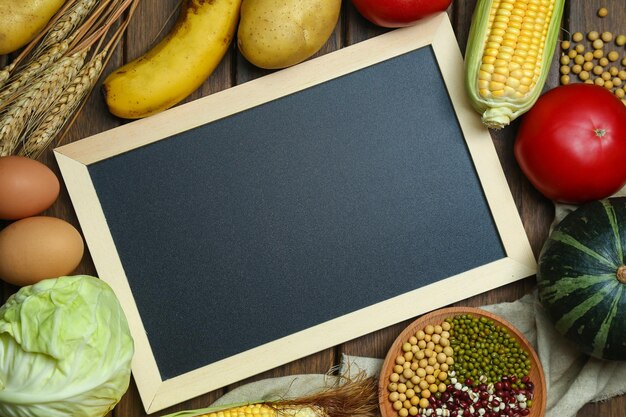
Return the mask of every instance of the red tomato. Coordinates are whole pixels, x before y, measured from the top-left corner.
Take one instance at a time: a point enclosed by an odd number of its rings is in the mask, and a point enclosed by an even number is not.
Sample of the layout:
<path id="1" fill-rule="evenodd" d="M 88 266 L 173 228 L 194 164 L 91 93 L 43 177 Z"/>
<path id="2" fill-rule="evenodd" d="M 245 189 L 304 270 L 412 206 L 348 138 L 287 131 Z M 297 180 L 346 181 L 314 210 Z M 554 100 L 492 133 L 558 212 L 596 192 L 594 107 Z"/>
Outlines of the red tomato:
<path id="1" fill-rule="evenodd" d="M 626 106 L 606 89 L 597 86 L 578 83 L 555 88 L 544 94 L 523 118 L 514 147 L 515 156 L 522 170 L 536 188 L 547 197 L 557 201 L 569 203 L 581 203 L 608 197 L 623 187 L 626 182 Z"/>
<path id="2" fill-rule="evenodd" d="M 353 4 L 364 17 L 373 23 L 380 26 L 393 28 L 398 27 L 402 27 L 411 25 L 422 18 L 433 13 L 446 10 L 453 0 L 352 0 Z"/>

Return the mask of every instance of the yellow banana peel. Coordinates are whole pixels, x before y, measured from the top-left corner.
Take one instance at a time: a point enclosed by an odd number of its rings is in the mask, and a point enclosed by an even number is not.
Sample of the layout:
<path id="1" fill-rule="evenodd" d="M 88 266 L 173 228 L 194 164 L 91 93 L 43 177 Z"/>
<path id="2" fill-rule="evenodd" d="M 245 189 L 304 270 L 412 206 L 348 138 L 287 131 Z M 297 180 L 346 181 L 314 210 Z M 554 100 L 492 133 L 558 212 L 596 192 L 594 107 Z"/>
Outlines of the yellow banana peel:
<path id="1" fill-rule="evenodd" d="M 241 0 L 184 0 L 177 23 L 165 38 L 145 54 L 111 73 L 104 82 L 103 87 L 106 102 L 110 112 L 121 118 L 134 119 L 146 117 L 170 108 L 184 99 L 199 87 L 217 67 L 228 50 L 237 26 Z"/>

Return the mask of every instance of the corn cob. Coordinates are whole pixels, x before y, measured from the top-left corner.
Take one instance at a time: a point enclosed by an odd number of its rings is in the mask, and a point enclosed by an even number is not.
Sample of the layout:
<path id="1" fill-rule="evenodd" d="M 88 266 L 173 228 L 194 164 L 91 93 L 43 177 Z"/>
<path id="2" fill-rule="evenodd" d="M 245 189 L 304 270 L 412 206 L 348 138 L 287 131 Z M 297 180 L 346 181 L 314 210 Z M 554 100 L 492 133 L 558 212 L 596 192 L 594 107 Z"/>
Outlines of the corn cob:
<path id="1" fill-rule="evenodd" d="M 530 109 L 541 93 L 548 73 L 556 45 L 565 0 L 479 0 L 472 19 L 466 56 L 466 87 L 473 106 L 482 116 L 483 123 L 488 127 L 498 129 L 507 125 L 516 118 Z"/>
<path id="2" fill-rule="evenodd" d="M 319 392 L 297 398 L 272 401 L 243 403 L 235 404 L 212 406 L 208 408 L 178 412 L 164 417 L 330 417 L 374 417 L 378 407 L 378 395 L 376 378 L 368 377 L 362 372 L 353 379 L 345 377 L 338 377 L 335 384 Z"/>
<path id="3" fill-rule="evenodd" d="M 244 405 L 219 411 L 207 412 L 196 417 L 316 417 L 325 416 L 325 413 L 320 410 L 316 410 L 310 407 L 276 407 L 263 403 L 257 403 Z"/>

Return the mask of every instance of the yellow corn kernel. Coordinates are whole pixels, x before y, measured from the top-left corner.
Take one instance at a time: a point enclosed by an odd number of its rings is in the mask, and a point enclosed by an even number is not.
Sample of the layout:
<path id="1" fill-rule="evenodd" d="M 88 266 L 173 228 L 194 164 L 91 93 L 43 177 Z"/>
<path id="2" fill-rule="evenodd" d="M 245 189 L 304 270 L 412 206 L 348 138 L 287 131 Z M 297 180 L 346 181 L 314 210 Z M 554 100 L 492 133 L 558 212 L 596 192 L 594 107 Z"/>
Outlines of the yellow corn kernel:
<path id="1" fill-rule="evenodd" d="M 288 407 L 282 406 L 277 408 L 263 403 L 256 403 L 222 410 L 199 415 L 196 417 L 275 417 L 279 416 L 286 417 L 316 417 L 319 415 L 316 411 L 309 407 Z"/>
<path id="2" fill-rule="evenodd" d="M 494 69 L 494 74 L 502 75 L 503 76 L 507 77 L 510 75 L 510 71 L 509 67 L 505 66 L 499 66 Z"/>
<path id="3" fill-rule="evenodd" d="M 504 83 L 496 81 L 491 81 L 489 84 L 489 88 L 492 92 L 499 91 L 504 89 Z"/>
<path id="4" fill-rule="evenodd" d="M 507 79 L 507 76 L 497 73 L 494 72 L 491 78 L 493 82 L 504 83 L 502 84 L 506 83 Z"/>
<path id="5" fill-rule="evenodd" d="M 507 80 L 506 85 L 516 90 L 518 89 L 521 83 L 520 83 L 519 79 L 513 78 L 514 77 L 509 77 Z"/>
<path id="6" fill-rule="evenodd" d="M 203 414 L 197 417 L 254 417 L 275 417 L 276 411 L 273 407 L 260 403 L 256 404 L 251 404 L 223 410 L 206 414 Z"/>

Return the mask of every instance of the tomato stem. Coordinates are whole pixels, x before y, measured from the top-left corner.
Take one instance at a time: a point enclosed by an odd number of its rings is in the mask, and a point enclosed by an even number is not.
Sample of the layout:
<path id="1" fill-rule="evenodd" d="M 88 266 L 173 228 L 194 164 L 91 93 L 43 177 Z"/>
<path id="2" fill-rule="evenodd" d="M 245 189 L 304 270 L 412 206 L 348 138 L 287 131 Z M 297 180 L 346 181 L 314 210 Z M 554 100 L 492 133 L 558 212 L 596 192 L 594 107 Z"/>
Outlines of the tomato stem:
<path id="1" fill-rule="evenodd" d="M 606 132 L 606 129 L 594 129 L 595 134 L 599 137 L 601 137 L 605 136 Z"/>

